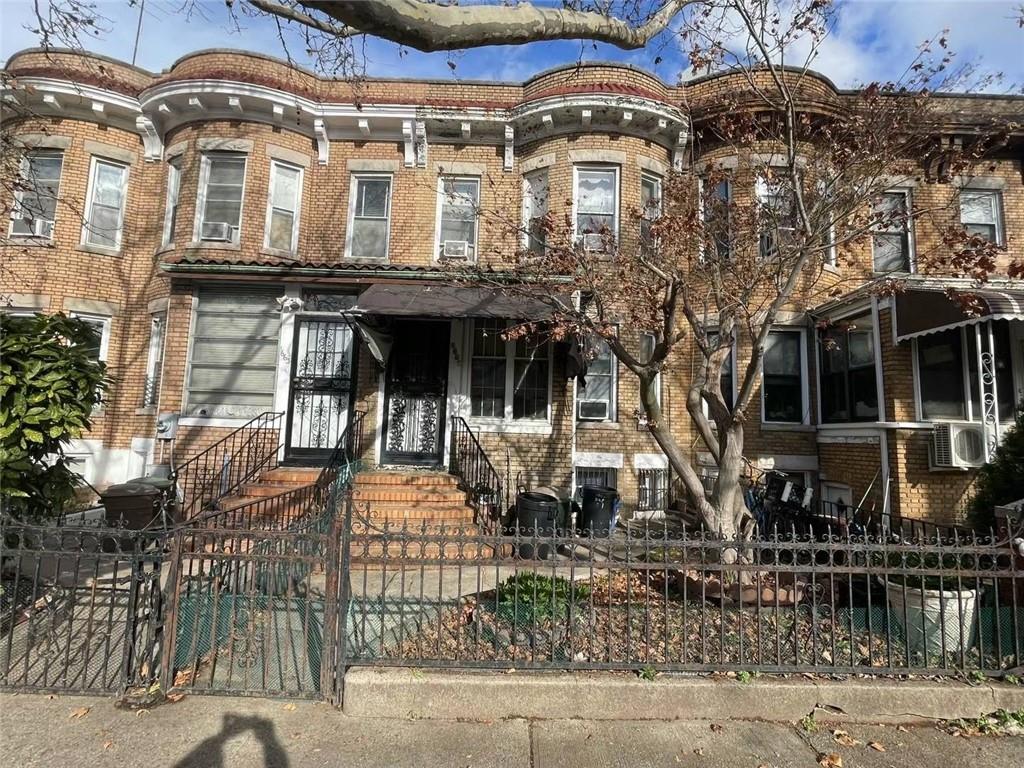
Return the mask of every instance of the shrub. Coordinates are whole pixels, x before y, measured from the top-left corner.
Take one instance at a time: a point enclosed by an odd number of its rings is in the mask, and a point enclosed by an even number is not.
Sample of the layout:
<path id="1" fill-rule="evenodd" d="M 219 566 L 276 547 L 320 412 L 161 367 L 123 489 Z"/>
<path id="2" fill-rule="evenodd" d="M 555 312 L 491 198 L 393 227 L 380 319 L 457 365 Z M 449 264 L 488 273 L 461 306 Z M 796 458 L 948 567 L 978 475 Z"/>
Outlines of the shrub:
<path id="1" fill-rule="evenodd" d="M 21 520 L 38 521 L 60 514 L 73 501 L 75 488 L 81 480 L 63 451 L 70 440 L 78 437 L 89 428 L 91 411 L 100 402 L 105 386 L 105 365 L 95 355 L 99 341 L 95 330 L 83 321 L 62 315 L 19 317 L 0 314 L 0 510 Z"/>
<path id="2" fill-rule="evenodd" d="M 1014 425 L 1009 428 L 1003 436 L 1002 444 L 998 448 L 992 461 L 981 468 L 976 479 L 975 490 L 969 513 L 970 522 L 975 529 L 984 532 L 995 527 L 994 507 L 1024 498 L 1024 402 L 1018 409 Z"/>
<path id="3" fill-rule="evenodd" d="M 500 610 L 517 613 L 517 619 L 528 621 L 541 621 L 566 617 L 570 603 L 587 599 L 590 593 L 589 586 L 573 582 L 561 577 L 551 577 L 531 572 L 522 572 L 508 578 L 497 587 L 497 604 Z"/>

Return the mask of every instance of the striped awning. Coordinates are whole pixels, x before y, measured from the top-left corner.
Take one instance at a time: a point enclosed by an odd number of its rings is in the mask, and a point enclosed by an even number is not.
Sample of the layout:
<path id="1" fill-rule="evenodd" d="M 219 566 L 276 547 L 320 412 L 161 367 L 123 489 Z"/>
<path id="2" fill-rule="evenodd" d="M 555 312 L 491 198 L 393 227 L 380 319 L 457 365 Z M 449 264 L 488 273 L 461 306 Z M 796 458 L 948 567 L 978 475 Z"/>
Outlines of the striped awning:
<path id="1" fill-rule="evenodd" d="M 953 328 L 972 325 L 990 320 L 1024 320 L 1024 290 L 987 288 L 966 289 L 961 292 L 970 295 L 977 302 L 977 312 L 968 313 L 941 289 L 911 288 L 895 295 L 895 335 L 897 342 Z"/>

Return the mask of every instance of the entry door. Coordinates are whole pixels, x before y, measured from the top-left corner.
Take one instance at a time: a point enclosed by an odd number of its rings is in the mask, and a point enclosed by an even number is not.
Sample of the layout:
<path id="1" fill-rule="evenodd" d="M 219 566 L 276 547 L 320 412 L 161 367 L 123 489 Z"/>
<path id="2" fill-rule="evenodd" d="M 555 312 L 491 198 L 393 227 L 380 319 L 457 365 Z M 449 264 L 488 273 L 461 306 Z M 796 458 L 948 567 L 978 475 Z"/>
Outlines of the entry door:
<path id="1" fill-rule="evenodd" d="M 393 340 L 385 378 L 385 416 L 382 428 L 382 464 L 435 466 L 443 463 L 450 328 L 450 322 L 417 320 L 395 322 Z"/>
<path id="2" fill-rule="evenodd" d="M 295 353 L 293 359 L 286 458 L 293 461 L 299 460 L 314 464 L 324 463 L 330 457 L 349 422 L 353 375 L 353 334 L 349 325 L 340 321 L 299 317 L 296 323 Z"/>

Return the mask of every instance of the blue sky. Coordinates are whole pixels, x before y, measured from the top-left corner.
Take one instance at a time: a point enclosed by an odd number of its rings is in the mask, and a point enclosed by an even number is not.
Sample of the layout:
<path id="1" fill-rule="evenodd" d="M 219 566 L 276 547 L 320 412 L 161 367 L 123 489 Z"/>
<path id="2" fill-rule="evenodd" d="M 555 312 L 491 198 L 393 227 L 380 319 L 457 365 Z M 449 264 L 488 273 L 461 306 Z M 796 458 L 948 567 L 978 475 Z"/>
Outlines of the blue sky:
<path id="1" fill-rule="evenodd" d="M 1022 0 L 842 0 L 837 24 L 813 65 L 842 86 L 899 76 L 913 56 L 917 44 L 945 28 L 950 28 L 950 43 L 960 59 L 978 61 L 988 70 L 1004 72 L 1007 83 L 1019 91 L 1024 79 L 1024 32 L 1014 21 L 1014 9 Z M 377 40 L 367 40 L 365 51 L 368 73 L 376 76 L 520 80 L 551 66 L 578 60 L 622 60 L 654 70 L 668 82 L 675 82 L 685 70 L 685 61 L 670 40 L 657 52 L 664 60 L 655 67 L 651 51 L 625 52 L 611 46 L 574 43 L 543 43 L 526 46 L 483 49 L 451 55 L 400 51 L 396 46 Z M 153 71 L 163 70 L 182 54 L 208 47 L 242 48 L 284 56 L 274 25 L 267 20 L 243 19 L 241 31 L 231 26 L 222 0 L 199 3 L 199 13 L 187 19 L 180 11 L 182 0 L 146 0 L 137 64 Z M 126 0 L 97 0 L 102 12 L 110 21 L 109 29 L 91 42 L 89 49 L 127 61 L 132 57 L 138 10 Z M 29 0 L 0 0 L 0 58 L 4 59 L 17 50 L 36 45 L 36 37 L 24 27 L 33 22 Z M 304 63 L 300 44 L 289 46 L 297 62 Z"/>

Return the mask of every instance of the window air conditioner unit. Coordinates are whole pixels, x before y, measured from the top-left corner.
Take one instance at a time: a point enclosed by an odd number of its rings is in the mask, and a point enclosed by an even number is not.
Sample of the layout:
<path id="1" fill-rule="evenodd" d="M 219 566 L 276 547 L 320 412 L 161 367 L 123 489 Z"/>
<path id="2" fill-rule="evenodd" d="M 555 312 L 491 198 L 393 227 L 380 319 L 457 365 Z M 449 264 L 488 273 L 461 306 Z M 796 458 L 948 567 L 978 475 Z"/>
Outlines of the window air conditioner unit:
<path id="1" fill-rule="evenodd" d="M 442 257 L 447 259 L 460 260 L 464 260 L 468 259 L 469 253 L 469 242 L 462 240 L 444 240 L 442 247 Z"/>
<path id="2" fill-rule="evenodd" d="M 579 402 L 579 418 L 582 420 L 606 420 L 609 416 L 609 403 L 604 400 L 589 400 L 581 399 Z"/>
<path id="3" fill-rule="evenodd" d="M 593 252 L 604 252 L 606 249 L 604 236 L 599 233 L 586 233 L 582 237 L 584 251 Z"/>
<path id="4" fill-rule="evenodd" d="M 54 222 L 41 219 L 34 219 L 31 223 L 33 234 L 33 236 L 43 238 L 51 238 L 54 230 Z"/>
<path id="5" fill-rule="evenodd" d="M 939 422 L 934 425 L 932 448 L 932 467 L 936 469 L 980 467 L 985 464 L 986 453 L 983 428 L 980 423 L 970 422 Z"/>
<path id="6" fill-rule="evenodd" d="M 231 241 L 232 227 L 228 222 L 205 222 L 202 224 L 201 239 L 215 241 Z"/>

